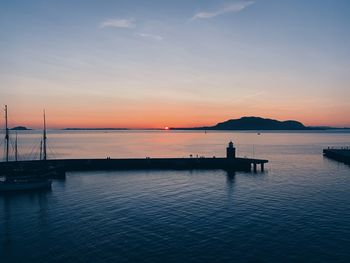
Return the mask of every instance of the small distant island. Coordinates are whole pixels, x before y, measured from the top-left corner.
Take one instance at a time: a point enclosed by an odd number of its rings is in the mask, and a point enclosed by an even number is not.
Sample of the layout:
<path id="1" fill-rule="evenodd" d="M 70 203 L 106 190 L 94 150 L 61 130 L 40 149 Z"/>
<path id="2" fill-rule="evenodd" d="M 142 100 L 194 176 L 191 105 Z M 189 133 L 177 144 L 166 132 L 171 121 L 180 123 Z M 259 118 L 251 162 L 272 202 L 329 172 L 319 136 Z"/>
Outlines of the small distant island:
<path id="1" fill-rule="evenodd" d="M 294 120 L 280 121 L 272 119 L 257 117 L 243 117 L 239 119 L 234 119 L 228 120 L 224 122 L 218 123 L 213 126 L 200 127 L 186 128 L 169 128 L 175 130 L 307 130 L 320 129 L 318 128 L 308 127 L 304 125 L 300 122 Z"/>
<path id="2" fill-rule="evenodd" d="M 28 128 L 23 126 L 17 126 L 12 128 L 10 129 L 12 130 L 18 131 L 27 130 L 32 130 Z"/>

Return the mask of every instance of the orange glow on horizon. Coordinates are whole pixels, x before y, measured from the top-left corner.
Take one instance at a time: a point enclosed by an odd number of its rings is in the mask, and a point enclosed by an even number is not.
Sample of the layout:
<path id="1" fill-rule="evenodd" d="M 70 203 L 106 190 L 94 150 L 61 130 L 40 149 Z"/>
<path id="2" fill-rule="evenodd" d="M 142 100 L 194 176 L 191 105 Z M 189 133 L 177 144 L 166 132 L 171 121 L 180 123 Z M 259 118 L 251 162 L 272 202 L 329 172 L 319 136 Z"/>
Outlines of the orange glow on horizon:
<path id="1" fill-rule="evenodd" d="M 325 119 L 318 116 L 307 116 L 285 117 L 273 115 L 248 114 L 244 114 L 237 116 L 232 116 L 228 114 L 210 116 L 198 118 L 197 116 L 189 116 L 185 119 L 177 116 L 167 116 L 166 119 L 160 116 L 147 117 L 131 116 L 129 118 L 121 119 L 109 118 L 69 117 L 66 118 L 61 116 L 47 114 L 47 127 L 52 129 L 75 128 L 119 128 L 142 129 L 148 129 L 146 128 L 168 130 L 172 127 L 176 128 L 183 127 L 191 127 L 212 126 L 218 123 L 231 119 L 237 119 L 244 116 L 256 116 L 266 118 L 276 119 L 281 121 L 288 120 L 296 120 L 301 122 L 306 126 L 323 126 L 346 127 L 350 127 L 350 122 L 348 123 L 339 118 Z M 9 127 L 22 126 L 30 128 L 38 129 L 42 128 L 43 124 L 41 118 L 27 118 L 19 116 L 9 116 Z M 5 126 L 2 119 L 0 122 L 1 127 Z M 171 123 L 171 126 L 167 126 L 164 123 Z"/>
<path id="2" fill-rule="evenodd" d="M 245 107 L 241 105 L 232 106 L 223 104 L 202 104 L 198 105 L 189 103 L 180 103 L 166 103 L 143 104 L 127 107 L 118 106 L 110 107 L 83 107 L 79 108 L 65 107 L 46 107 L 46 115 L 47 127 L 51 129 L 74 128 L 119 128 L 142 129 L 152 128 L 155 129 L 170 129 L 170 127 L 189 127 L 212 126 L 218 123 L 231 119 L 236 119 L 246 116 L 254 116 L 275 119 L 282 121 L 287 120 L 296 120 L 301 122 L 307 126 L 321 126 L 350 127 L 350 121 L 348 117 L 343 114 L 348 109 L 345 107 L 332 110 L 328 108 L 321 108 L 317 110 L 310 108 L 294 108 L 286 106 L 276 107 L 261 105 L 253 107 Z M 30 128 L 38 129 L 42 128 L 43 124 L 42 108 L 29 108 L 22 106 L 13 106 L 9 105 L 9 127 L 22 126 Z M 4 127 L 4 118 L 0 116 L 0 128 Z"/>

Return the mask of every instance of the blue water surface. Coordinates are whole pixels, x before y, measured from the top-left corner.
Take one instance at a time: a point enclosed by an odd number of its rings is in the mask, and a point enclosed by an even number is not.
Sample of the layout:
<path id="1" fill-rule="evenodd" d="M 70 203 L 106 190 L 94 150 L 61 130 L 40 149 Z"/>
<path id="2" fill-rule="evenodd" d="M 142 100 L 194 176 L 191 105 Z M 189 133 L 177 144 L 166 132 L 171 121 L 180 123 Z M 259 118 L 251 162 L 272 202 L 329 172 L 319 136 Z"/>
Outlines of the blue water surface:
<path id="1" fill-rule="evenodd" d="M 194 150 L 204 155 L 210 152 L 220 155 L 229 139 L 240 138 L 239 151 L 242 155 L 256 155 L 270 160 L 265 173 L 228 173 L 220 170 L 210 171 L 109 171 L 68 173 L 66 180 L 54 180 L 51 191 L 0 196 L 0 262 L 350 262 L 350 167 L 323 157 L 321 149 L 327 145 L 334 146 L 350 144 L 350 134 L 316 133 L 270 133 L 258 135 L 251 133 L 219 133 L 207 135 L 192 133 L 165 135 L 151 146 L 152 135 L 140 132 L 138 140 L 146 142 L 141 149 L 149 145 L 149 152 L 154 154 L 169 151 L 186 155 Z M 127 141 L 122 140 L 115 142 L 123 157 L 140 150 L 134 140 L 135 135 L 131 133 L 130 146 L 126 149 Z M 73 136 L 69 132 L 63 137 L 52 135 L 56 145 L 62 139 L 62 152 L 68 150 L 63 144 Z M 89 140 L 99 138 L 102 143 L 106 134 L 93 134 L 85 137 L 84 148 Z M 77 143 L 74 154 L 79 155 L 79 151 L 90 154 Z M 169 142 L 183 140 L 183 144 L 169 144 L 165 137 L 170 135 Z"/>

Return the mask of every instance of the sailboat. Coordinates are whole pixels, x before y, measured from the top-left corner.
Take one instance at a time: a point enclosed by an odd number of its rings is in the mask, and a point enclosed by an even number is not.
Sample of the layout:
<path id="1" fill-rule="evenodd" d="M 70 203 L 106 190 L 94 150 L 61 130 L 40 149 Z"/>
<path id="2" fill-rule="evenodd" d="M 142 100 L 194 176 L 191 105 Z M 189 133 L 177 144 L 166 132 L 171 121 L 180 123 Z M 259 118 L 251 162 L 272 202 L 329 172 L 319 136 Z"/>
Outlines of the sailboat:
<path id="1" fill-rule="evenodd" d="M 47 177 L 47 172 L 45 169 L 39 170 L 26 170 L 19 168 L 15 169 L 17 170 L 13 170 L 3 177 L 5 179 L 0 182 L 0 192 L 8 192 L 29 190 L 50 189 L 52 182 Z M 10 138 L 8 124 L 8 116 L 7 105 L 5 105 L 5 158 L 6 162 L 9 162 L 9 140 Z M 44 156 L 43 160 L 46 160 L 46 127 L 45 112 L 44 114 L 43 145 L 43 152 Z M 15 148 L 15 162 L 18 159 L 17 154 L 17 137 L 16 135 Z"/>

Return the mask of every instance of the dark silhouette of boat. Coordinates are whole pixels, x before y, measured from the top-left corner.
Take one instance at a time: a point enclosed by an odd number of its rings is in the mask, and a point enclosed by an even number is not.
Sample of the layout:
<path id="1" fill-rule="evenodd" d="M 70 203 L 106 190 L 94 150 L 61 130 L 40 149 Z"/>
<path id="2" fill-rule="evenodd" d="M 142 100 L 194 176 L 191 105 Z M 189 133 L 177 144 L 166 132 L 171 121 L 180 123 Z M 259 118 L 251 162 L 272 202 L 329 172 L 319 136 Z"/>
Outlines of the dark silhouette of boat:
<path id="1" fill-rule="evenodd" d="M 20 167 L 9 172 L 3 176 L 0 182 L 0 192 L 8 192 L 29 190 L 33 190 L 46 189 L 51 188 L 52 181 L 47 178 L 48 171 L 45 169 L 41 169 L 25 170 Z M 6 162 L 9 162 L 9 140 L 10 138 L 8 124 L 8 118 L 7 105 L 5 105 L 5 156 Z M 44 159 L 46 159 L 46 127 L 45 112 L 44 114 L 44 124 L 43 135 L 44 147 L 43 151 L 44 153 Z M 17 137 L 16 135 L 15 146 L 15 163 L 18 159 L 17 152 Z"/>
<path id="2" fill-rule="evenodd" d="M 5 180 L 4 181 L 0 181 L 0 192 L 7 192 L 20 191 L 31 190 L 50 189 L 51 187 L 52 181 L 46 178 L 44 178 L 34 175 L 36 176 L 24 176 L 22 175 L 18 177 L 10 176 L 5 176 Z"/>

